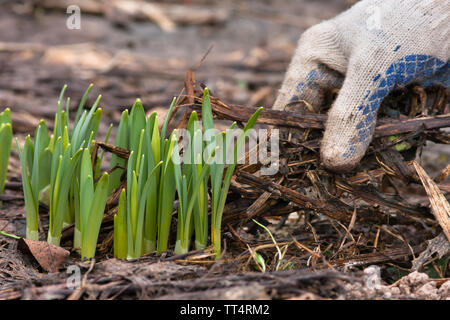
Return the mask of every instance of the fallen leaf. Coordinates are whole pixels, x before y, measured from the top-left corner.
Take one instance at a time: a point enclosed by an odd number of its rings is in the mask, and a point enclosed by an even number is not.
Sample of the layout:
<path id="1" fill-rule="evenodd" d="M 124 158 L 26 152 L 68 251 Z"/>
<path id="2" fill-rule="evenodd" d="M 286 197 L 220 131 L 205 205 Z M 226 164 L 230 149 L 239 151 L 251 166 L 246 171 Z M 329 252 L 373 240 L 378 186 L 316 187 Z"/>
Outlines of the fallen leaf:
<path id="1" fill-rule="evenodd" d="M 37 241 L 21 238 L 18 242 L 18 249 L 24 254 L 31 254 L 39 264 L 42 268 L 48 272 L 58 272 L 58 270 L 66 261 L 70 254 L 67 250 L 44 241 Z"/>
<path id="2" fill-rule="evenodd" d="M 449 241 L 450 241 L 450 205 L 437 185 L 428 175 L 422 167 L 415 161 L 412 162 L 420 179 L 425 189 L 429 199 L 432 211 L 443 230 Z"/>

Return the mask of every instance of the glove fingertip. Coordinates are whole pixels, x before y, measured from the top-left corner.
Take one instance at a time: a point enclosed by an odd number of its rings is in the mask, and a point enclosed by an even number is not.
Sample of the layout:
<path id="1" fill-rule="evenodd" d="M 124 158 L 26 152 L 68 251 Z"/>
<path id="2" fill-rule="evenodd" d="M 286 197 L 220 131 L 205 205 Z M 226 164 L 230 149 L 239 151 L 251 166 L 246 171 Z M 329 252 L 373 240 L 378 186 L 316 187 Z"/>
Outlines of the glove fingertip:
<path id="1" fill-rule="evenodd" d="M 320 153 L 321 161 L 325 168 L 331 171 L 340 173 L 349 171 L 355 168 L 359 163 L 362 157 L 362 156 L 355 154 L 351 155 L 350 156 L 346 150 L 331 141 L 331 143 L 326 143 L 328 142 L 323 140 Z"/>

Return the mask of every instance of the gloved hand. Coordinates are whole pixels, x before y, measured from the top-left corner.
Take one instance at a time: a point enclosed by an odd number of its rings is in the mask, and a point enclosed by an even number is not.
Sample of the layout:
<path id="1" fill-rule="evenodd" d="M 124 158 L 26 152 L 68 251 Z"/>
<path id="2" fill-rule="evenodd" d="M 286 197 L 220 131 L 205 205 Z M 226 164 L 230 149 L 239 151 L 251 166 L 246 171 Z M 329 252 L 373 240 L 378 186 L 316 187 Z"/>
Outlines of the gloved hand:
<path id="1" fill-rule="evenodd" d="M 307 30 L 301 37 L 277 99 L 273 108 L 282 111 L 289 102 L 304 100 L 316 108 L 323 102 L 325 88 L 341 88 L 339 94 L 330 111 L 321 147 L 321 160 L 328 169 L 335 171 L 345 171 L 354 168 L 362 158 L 372 139 L 379 106 L 385 96 L 397 85 L 405 85 L 414 81 L 421 82 L 425 87 L 439 82 L 446 87 L 450 86 L 450 9 L 450 0 L 363 0 L 333 19 L 321 23 Z"/>

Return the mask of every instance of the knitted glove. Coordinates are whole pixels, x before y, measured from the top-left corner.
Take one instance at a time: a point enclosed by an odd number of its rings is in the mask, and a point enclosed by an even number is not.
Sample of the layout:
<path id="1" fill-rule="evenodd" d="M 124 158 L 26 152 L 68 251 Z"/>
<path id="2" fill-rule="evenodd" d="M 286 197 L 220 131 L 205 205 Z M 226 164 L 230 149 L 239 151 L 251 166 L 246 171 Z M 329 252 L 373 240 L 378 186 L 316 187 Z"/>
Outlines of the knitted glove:
<path id="1" fill-rule="evenodd" d="M 397 85 L 404 85 L 416 81 L 425 86 L 430 86 L 437 83 L 450 87 L 450 46 L 450 0 L 363 0 L 333 19 L 321 23 L 307 30 L 301 37 L 277 99 L 274 105 L 274 109 L 282 110 L 290 102 L 304 100 L 316 108 L 323 102 L 324 92 L 331 88 L 341 88 L 339 94 L 330 111 L 321 147 L 321 158 L 323 163 L 329 170 L 344 171 L 354 168 L 359 162 L 370 144 L 375 127 L 378 109 L 384 97 Z"/>

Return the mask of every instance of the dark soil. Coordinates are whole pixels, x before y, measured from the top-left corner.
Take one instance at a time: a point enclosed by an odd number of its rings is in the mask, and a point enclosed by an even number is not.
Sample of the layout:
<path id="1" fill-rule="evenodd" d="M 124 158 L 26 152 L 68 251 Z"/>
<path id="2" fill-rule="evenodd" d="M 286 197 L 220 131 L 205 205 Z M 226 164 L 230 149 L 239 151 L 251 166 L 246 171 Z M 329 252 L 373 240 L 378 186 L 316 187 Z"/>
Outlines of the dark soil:
<path id="1" fill-rule="evenodd" d="M 117 124 L 122 110 L 130 107 L 136 98 L 141 98 L 147 111 L 158 111 L 162 119 L 173 96 L 178 96 L 183 88 L 187 70 L 197 65 L 212 44 L 212 49 L 195 73 L 196 82 L 206 84 L 213 94 L 227 104 L 271 108 L 300 34 L 307 28 L 348 8 L 353 1 L 240 0 L 177 0 L 157 1 L 176 25 L 176 30 L 168 32 L 159 24 L 140 16 L 120 14 L 106 1 L 78 1 L 82 9 L 81 30 L 66 29 L 66 1 L 33 0 L 29 1 L 2 1 L 0 5 L 0 76 L 0 110 L 9 106 L 14 113 L 13 124 L 16 137 L 21 141 L 33 131 L 40 118 L 46 119 L 48 124 L 52 122 L 59 93 L 64 84 L 68 85 L 67 95 L 73 98 L 74 107 L 90 83 L 94 84 L 92 99 L 101 92 L 104 115 L 99 136 L 105 136 L 109 123 Z M 233 209 L 225 219 L 224 242 L 227 254 L 215 264 L 208 251 L 180 257 L 170 252 L 161 256 L 153 255 L 134 261 L 119 261 L 111 258 L 109 234 L 104 233 L 97 264 L 84 264 L 73 252 L 65 267 L 58 273 L 46 273 L 34 260 L 17 249 L 17 241 L 0 235 L 0 299 L 329 299 L 445 299 L 450 297 L 448 258 L 430 254 L 419 270 L 425 272 L 400 279 L 412 271 L 412 261 L 427 248 L 427 241 L 438 236 L 440 231 L 428 210 L 423 223 L 403 217 L 403 213 L 391 216 L 375 202 L 370 202 L 380 215 L 375 217 L 377 225 L 363 214 L 350 234 L 345 234 L 349 222 L 302 210 L 300 215 L 271 214 L 261 211 L 260 221 L 270 226 L 279 244 L 290 242 L 283 271 L 275 271 L 275 249 L 267 235 L 251 223 L 240 225 L 233 220 Z M 6 190 L 0 210 L 0 231 L 25 236 L 25 213 L 20 181 L 20 167 L 17 153 L 13 150 Z M 422 151 L 423 166 L 433 178 L 449 163 L 450 150 L 438 144 Z M 428 199 L 420 186 L 400 185 L 402 196 L 413 204 L 428 205 Z M 256 248 L 262 244 L 270 247 L 261 249 L 268 263 L 268 272 L 262 274 L 253 263 L 246 245 Z M 380 285 L 369 288 L 364 269 L 377 264 L 380 268 Z M 83 275 L 81 288 L 71 288 L 68 284 L 70 266 L 77 266 Z M 287 207 L 282 195 L 263 203 L 273 210 Z M 261 186 L 256 184 L 255 191 L 239 203 L 248 207 L 262 194 Z M 177 14 L 180 5 L 185 6 L 187 13 Z M 378 248 L 372 243 L 381 231 Z M 340 247 L 335 256 L 329 254 L 333 247 Z M 313 188 L 301 192 L 315 192 Z"/>

